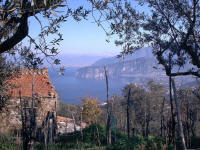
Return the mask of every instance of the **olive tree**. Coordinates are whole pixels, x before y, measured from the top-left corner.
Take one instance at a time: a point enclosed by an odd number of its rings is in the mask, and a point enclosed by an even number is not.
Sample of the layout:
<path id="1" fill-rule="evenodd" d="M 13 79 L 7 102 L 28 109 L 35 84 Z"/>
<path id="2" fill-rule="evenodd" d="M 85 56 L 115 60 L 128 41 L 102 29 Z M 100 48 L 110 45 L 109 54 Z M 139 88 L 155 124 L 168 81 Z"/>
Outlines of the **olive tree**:
<path id="1" fill-rule="evenodd" d="M 80 21 L 81 19 L 86 17 L 89 12 L 81 6 L 77 8 L 70 8 L 68 4 L 68 0 L 64 1 L 65 0 L 7 0 L 3 1 L 0 1 L 0 53 L 9 52 L 14 55 L 18 49 L 19 50 L 19 54 L 26 55 L 32 59 L 33 55 L 38 55 L 37 58 L 44 56 L 53 56 L 58 55 L 59 51 L 58 47 L 60 42 L 63 40 L 62 35 L 59 31 L 62 23 L 66 21 L 69 16 L 73 17 L 76 21 Z M 38 34 L 38 37 L 34 38 L 31 34 L 30 29 L 30 25 L 34 20 L 34 18 L 40 27 L 40 30 Z M 54 59 L 54 64 L 59 64 L 59 59 Z M 26 38 L 27 39 L 22 45 L 21 42 Z"/>
<path id="2" fill-rule="evenodd" d="M 99 15 L 94 16 L 95 19 L 98 25 L 104 25 L 105 19 L 110 26 L 110 31 L 106 33 L 110 36 L 111 35 L 118 35 L 119 38 L 115 41 L 116 45 L 121 45 L 123 48 L 121 56 L 125 54 L 131 54 L 142 47 L 147 46 L 151 46 L 156 57 L 159 63 L 163 65 L 167 75 L 170 76 L 189 75 L 193 75 L 200 78 L 200 44 L 199 46 L 200 38 L 200 31 L 199 27 L 200 21 L 200 0 L 128 0 L 89 0 L 93 5 L 93 12 L 98 12 Z"/>

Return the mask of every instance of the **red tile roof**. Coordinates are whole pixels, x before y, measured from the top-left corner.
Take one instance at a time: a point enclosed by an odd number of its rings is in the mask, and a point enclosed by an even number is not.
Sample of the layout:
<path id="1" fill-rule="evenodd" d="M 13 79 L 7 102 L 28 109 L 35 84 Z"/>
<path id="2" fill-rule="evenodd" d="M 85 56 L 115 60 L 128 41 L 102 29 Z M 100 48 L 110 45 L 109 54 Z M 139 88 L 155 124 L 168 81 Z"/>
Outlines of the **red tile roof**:
<path id="1" fill-rule="evenodd" d="M 24 68 L 26 69 L 21 69 L 19 75 L 15 76 L 13 76 L 13 78 L 9 80 L 9 82 L 12 86 L 12 88 L 9 88 L 8 93 L 14 98 L 18 98 L 19 96 L 19 91 L 21 91 L 21 97 L 32 97 L 32 86 L 33 84 L 34 94 L 35 96 L 40 97 L 48 97 L 57 96 L 57 94 L 54 87 L 50 81 L 50 79 L 48 75 L 48 70 L 47 68 L 41 69 L 35 69 L 33 74 L 33 69 L 28 69 Z"/>
<path id="2" fill-rule="evenodd" d="M 64 122 L 73 121 L 73 119 L 60 116 L 57 116 L 57 122 Z"/>

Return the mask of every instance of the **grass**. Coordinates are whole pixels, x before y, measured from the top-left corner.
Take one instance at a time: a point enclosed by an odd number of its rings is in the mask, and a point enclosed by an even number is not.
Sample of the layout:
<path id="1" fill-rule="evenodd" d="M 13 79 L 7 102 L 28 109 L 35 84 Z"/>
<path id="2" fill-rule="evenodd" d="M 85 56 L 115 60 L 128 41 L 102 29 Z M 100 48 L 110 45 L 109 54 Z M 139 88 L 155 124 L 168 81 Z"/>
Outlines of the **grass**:
<path id="1" fill-rule="evenodd" d="M 112 143 L 112 147 L 106 147 L 106 130 L 104 126 L 98 125 L 97 125 L 99 133 L 100 141 L 101 144 L 99 148 L 98 144 L 99 145 L 97 138 L 96 125 L 91 125 L 83 130 L 83 137 L 82 137 L 80 132 L 79 131 L 71 133 L 66 135 L 58 136 L 58 137 L 55 142 L 57 144 L 53 145 L 49 145 L 49 150 L 174 150 L 174 145 L 168 145 L 167 146 L 165 137 L 156 137 L 152 136 L 144 137 L 140 135 L 136 135 L 132 137 L 128 140 L 127 135 L 119 132 L 116 133 L 116 139 L 117 139 L 116 143 Z M 21 149 L 19 144 L 17 145 L 14 140 L 13 135 L 1 135 L 0 133 L 0 150 L 21 150 Z M 200 138 L 196 137 L 192 139 L 192 144 L 194 147 L 198 147 Z M 45 145 L 42 143 L 37 143 L 40 145 L 35 146 L 34 150 L 45 150 Z M 113 136 L 112 135 L 113 142 L 115 137 Z"/>

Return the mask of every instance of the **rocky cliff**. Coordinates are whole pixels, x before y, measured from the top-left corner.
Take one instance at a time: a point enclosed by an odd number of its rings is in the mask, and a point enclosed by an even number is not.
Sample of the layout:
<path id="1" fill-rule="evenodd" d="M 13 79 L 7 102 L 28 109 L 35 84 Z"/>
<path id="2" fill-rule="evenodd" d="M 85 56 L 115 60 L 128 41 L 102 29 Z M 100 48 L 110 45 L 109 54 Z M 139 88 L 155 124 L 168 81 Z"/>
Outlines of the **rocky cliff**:
<path id="1" fill-rule="evenodd" d="M 120 60 L 116 58 L 110 58 L 102 59 L 98 61 L 92 65 L 88 67 L 84 67 L 79 69 L 75 74 L 77 78 L 88 79 L 97 79 L 97 80 L 106 78 L 105 77 L 104 72 L 104 65 L 106 68 L 108 73 L 109 79 L 124 79 L 128 81 L 129 82 L 134 82 L 141 85 L 145 85 L 149 80 L 153 80 L 159 83 L 161 83 L 167 85 L 168 83 L 168 79 L 162 66 L 158 64 L 157 60 L 151 55 L 151 57 L 133 57 L 129 56 L 123 60 Z M 179 86 L 180 85 L 185 84 L 194 81 L 195 79 L 190 76 L 186 77 L 188 78 L 180 77 L 176 77 L 176 80 Z"/>
<path id="2" fill-rule="evenodd" d="M 141 57 L 143 58 L 138 58 L 133 60 L 123 61 L 119 61 L 115 63 L 108 64 L 97 66 L 93 66 L 81 68 L 76 72 L 76 77 L 80 78 L 84 78 L 88 79 L 92 78 L 97 79 L 104 79 L 104 65 L 108 71 L 108 73 L 109 77 L 114 79 L 121 78 L 133 78 L 137 77 L 148 78 L 152 78 L 156 76 L 163 76 L 165 75 L 164 71 L 159 71 L 154 68 L 157 68 L 158 66 L 155 59 L 151 58 L 147 58 Z"/>

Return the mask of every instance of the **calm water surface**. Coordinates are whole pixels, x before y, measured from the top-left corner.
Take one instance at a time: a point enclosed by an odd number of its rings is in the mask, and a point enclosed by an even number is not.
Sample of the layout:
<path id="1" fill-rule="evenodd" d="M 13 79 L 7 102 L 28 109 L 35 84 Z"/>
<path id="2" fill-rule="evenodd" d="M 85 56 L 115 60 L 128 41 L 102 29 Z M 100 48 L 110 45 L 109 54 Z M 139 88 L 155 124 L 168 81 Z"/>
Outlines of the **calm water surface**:
<path id="1" fill-rule="evenodd" d="M 58 75 L 55 70 L 49 70 L 49 74 L 51 81 L 55 87 L 57 92 L 59 93 L 60 99 L 60 100 L 68 103 L 77 104 L 81 103 L 80 100 L 80 98 L 82 98 L 86 96 L 89 96 L 98 97 L 98 101 L 101 102 L 105 101 L 106 99 L 106 84 L 105 80 L 81 79 L 77 78 L 76 78 L 74 74 L 75 74 L 76 70 L 75 68 L 71 68 L 67 69 L 64 76 Z M 122 80 L 109 80 L 109 91 L 110 96 L 111 96 L 115 94 L 121 95 L 121 91 L 127 82 Z"/>

